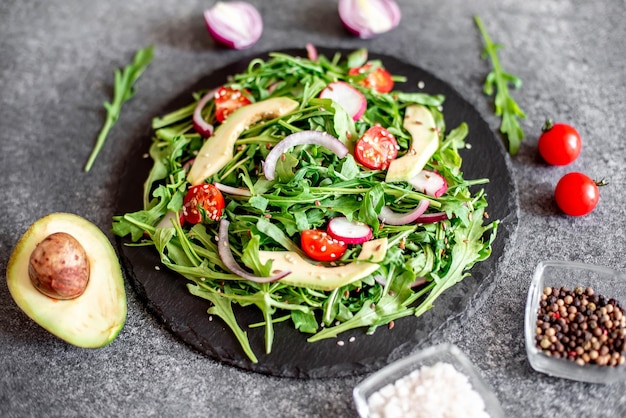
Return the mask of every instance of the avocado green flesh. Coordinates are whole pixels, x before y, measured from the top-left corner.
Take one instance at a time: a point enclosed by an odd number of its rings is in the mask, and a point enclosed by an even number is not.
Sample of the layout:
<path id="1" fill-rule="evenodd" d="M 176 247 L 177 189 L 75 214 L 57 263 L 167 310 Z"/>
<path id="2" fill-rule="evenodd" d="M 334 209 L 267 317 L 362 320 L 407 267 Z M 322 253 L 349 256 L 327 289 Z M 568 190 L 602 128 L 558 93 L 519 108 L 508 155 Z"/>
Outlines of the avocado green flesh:
<path id="1" fill-rule="evenodd" d="M 312 289 L 326 291 L 341 287 L 365 278 L 375 272 L 380 267 L 377 263 L 383 260 L 387 249 L 387 238 L 365 242 L 356 261 L 338 267 L 328 267 L 312 264 L 303 259 L 298 253 L 290 251 L 259 251 L 261 263 L 272 260 L 272 271 L 290 271 L 290 274 L 279 280 L 283 283 L 299 287 L 306 287 Z"/>
<path id="2" fill-rule="evenodd" d="M 405 111 L 405 116 L 403 124 L 404 128 L 411 134 L 412 140 L 410 148 L 405 155 L 394 160 L 389 165 L 385 181 L 388 182 L 394 182 L 407 181 L 416 176 L 424 167 L 438 149 L 439 145 L 439 139 L 435 121 L 429 109 L 421 105 L 415 104 L 407 107 Z"/>
<path id="3" fill-rule="evenodd" d="M 97 348 L 109 344 L 118 334 L 125 324 L 127 307 L 123 276 L 116 252 L 108 239 L 99 228 L 83 218 L 76 215 L 63 213 L 54 213 L 38 220 L 30 227 L 18 242 L 9 260 L 7 271 L 7 282 L 10 293 L 18 306 L 33 320 L 49 332 L 75 346 L 87 348 Z M 65 232 L 73 236 L 84 248 L 90 263 L 90 275 L 89 282 L 83 294 L 74 299 L 66 300 L 53 299 L 39 292 L 31 282 L 28 271 L 30 256 L 36 245 L 49 235 L 56 232 Z"/>

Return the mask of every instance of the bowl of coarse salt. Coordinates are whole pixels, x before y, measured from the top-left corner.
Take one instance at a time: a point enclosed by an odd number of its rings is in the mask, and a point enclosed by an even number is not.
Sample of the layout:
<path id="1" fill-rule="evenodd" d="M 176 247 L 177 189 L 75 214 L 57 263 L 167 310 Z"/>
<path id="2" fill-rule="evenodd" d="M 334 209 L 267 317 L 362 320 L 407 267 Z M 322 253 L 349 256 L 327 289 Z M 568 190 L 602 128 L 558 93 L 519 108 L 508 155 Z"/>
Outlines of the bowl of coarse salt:
<path id="1" fill-rule="evenodd" d="M 354 388 L 353 394 L 356 408 L 361 418 L 385 418 L 400 417 L 404 418 L 441 417 L 496 418 L 505 416 L 498 400 L 490 387 L 485 383 L 477 369 L 457 346 L 446 343 L 425 349 L 394 362 L 366 378 Z"/>

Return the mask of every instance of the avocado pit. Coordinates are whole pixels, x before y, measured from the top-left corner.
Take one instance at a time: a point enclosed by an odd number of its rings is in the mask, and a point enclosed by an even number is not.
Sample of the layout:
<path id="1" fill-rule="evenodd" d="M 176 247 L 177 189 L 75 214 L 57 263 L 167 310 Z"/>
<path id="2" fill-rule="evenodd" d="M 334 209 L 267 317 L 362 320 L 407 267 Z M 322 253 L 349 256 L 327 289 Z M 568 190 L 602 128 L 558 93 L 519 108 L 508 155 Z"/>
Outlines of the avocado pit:
<path id="1" fill-rule="evenodd" d="M 44 295 L 60 300 L 73 299 L 83 294 L 89 281 L 90 271 L 89 259 L 82 245 L 70 234 L 63 232 L 58 232 L 49 235 L 39 243 L 30 255 L 28 273 L 33 286 Z"/>

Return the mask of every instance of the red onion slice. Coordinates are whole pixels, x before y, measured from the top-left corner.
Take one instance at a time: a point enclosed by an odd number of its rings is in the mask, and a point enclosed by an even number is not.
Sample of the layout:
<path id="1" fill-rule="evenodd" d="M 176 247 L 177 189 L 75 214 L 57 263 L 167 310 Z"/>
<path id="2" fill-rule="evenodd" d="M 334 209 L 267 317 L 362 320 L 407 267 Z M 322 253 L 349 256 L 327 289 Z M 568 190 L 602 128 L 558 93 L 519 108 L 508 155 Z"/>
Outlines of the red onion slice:
<path id="1" fill-rule="evenodd" d="M 437 213 L 424 214 L 419 217 L 416 219 L 416 223 L 426 224 L 439 222 L 445 220 L 449 219 L 448 218 L 447 214 L 444 212 L 435 212 Z"/>
<path id="2" fill-rule="evenodd" d="M 390 31 L 399 24 L 401 16 L 401 11 L 395 0 L 339 0 L 338 5 L 339 16 L 343 24 L 347 30 L 361 38 L 366 39 Z"/>
<path id="3" fill-rule="evenodd" d="M 216 41 L 230 48 L 239 49 L 244 49 L 248 48 L 258 41 L 263 31 L 263 24 L 261 16 L 257 9 L 252 5 L 246 2 L 240 1 L 232 1 L 230 2 L 218 2 L 210 9 L 204 12 L 205 23 L 210 34 Z"/>
<path id="4" fill-rule="evenodd" d="M 411 223 L 415 221 L 421 216 L 422 216 L 427 209 L 430 203 L 428 200 L 424 199 L 419 202 L 419 203 L 415 209 L 410 212 L 406 213 L 398 213 L 393 211 L 386 206 L 383 207 L 379 216 L 380 221 L 386 224 L 396 226 L 403 225 Z"/>
<path id="5" fill-rule="evenodd" d="M 275 275 L 267 277 L 263 277 L 254 275 L 241 268 L 234 258 L 230 248 L 228 237 L 228 230 L 230 222 L 226 219 L 222 219 L 219 224 L 218 239 L 218 253 L 223 263 L 232 273 L 245 279 L 259 283 L 265 283 L 279 280 L 291 273 L 290 271 L 283 271 Z"/>
<path id="6" fill-rule="evenodd" d="M 198 102 L 195 108 L 193 113 L 192 120 L 194 128 L 202 137 L 207 138 L 213 134 L 214 126 L 205 121 L 202 115 L 202 111 L 208 102 L 213 99 L 216 91 L 216 89 L 213 89 L 203 96 Z"/>
<path id="7" fill-rule="evenodd" d="M 340 158 L 344 158 L 348 153 L 348 148 L 338 139 L 327 133 L 319 131 L 301 131 L 287 136 L 274 147 L 267 156 L 263 164 L 264 175 L 269 180 L 274 180 L 276 165 L 281 155 L 294 146 L 307 144 L 323 146 L 333 152 Z"/>
<path id="8" fill-rule="evenodd" d="M 318 59 L 318 53 L 316 48 L 315 45 L 311 44 L 312 43 L 307 43 L 306 46 L 307 56 L 309 60 L 313 61 L 317 61 Z"/>
<path id="9" fill-rule="evenodd" d="M 244 196 L 251 196 L 251 194 L 250 190 L 243 188 L 234 187 L 219 183 L 216 182 L 215 185 L 220 191 L 233 195 Z"/>

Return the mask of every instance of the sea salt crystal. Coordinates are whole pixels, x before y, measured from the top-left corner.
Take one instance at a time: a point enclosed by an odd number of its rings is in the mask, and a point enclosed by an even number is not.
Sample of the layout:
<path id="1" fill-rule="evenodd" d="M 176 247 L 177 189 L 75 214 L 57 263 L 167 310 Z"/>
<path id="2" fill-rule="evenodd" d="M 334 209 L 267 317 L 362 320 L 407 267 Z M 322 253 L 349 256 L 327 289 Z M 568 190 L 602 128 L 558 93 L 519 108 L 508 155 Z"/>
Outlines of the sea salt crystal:
<path id="1" fill-rule="evenodd" d="M 489 418 L 485 410 L 485 404 L 480 394 L 473 389 L 468 377 L 464 374 L 456 370 L 454 366 L 448 363 L 440 362 L 432 366 L 424 366 L 397 380 L 393 383 L 385 386 L 368 398 L 368 404 L 371 418 L 412 418 L 440 417 L 445 418 Z"/>

